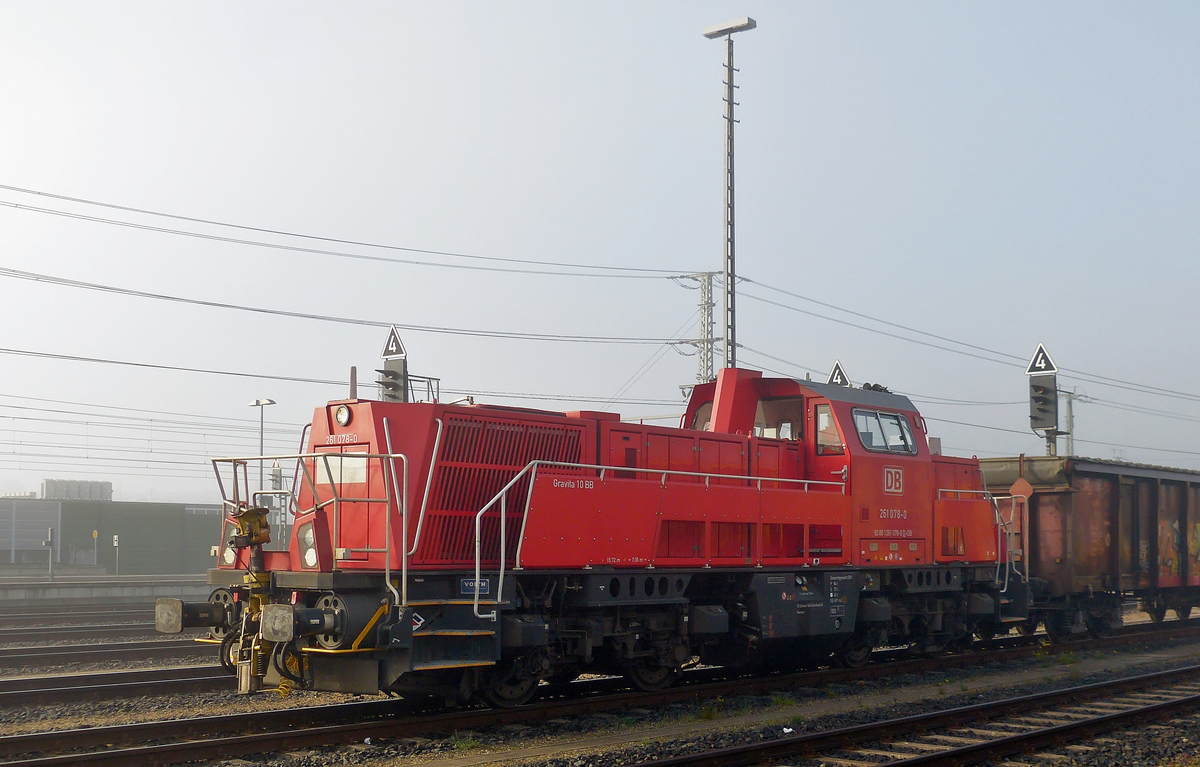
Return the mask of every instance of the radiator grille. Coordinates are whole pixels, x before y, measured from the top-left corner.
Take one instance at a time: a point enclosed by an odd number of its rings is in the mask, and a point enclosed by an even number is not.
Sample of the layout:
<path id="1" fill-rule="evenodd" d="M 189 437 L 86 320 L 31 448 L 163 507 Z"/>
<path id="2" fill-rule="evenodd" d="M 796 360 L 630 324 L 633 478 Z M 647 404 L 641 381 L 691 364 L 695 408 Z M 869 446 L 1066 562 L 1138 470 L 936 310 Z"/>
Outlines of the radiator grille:
<path id="1" fill-rule="evenodd" d="M 585 426 L 479 416 L 455 416 L 447 419 L 427 511 L 426 526 L 417 560 L 425 564 L 466 565 L 475 562 L 474 517 L 516 474 L 533 460 L 580 463 Z M 528 477 L 524 477 L 506 492 L 507 516 L 507 559 L 511 563 L 514 559 L 529 482 Z M 484 565 L 497 566 L 499 558 L 499 502 L 484 516 L 481 526 L 481 545 Z M 579 469 L 541 467 L 538 472 L 574 475 L 584 473 Z"/>

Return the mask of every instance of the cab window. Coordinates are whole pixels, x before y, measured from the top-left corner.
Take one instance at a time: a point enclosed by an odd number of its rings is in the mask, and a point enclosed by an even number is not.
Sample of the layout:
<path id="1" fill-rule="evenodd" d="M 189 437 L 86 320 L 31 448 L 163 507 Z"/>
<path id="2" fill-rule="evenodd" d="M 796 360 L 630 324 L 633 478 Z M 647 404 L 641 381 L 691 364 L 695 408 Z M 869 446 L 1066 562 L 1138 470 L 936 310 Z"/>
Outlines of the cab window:
<path id="1" fill-rule="evenodd" d="M 917 448 L 907 418 L 901 414 L 859 409 L 854 409 L 853 420 L 861 442 L 864 448 L 870 451 L 911 455 L 916 454 Z"/>
<path id="2" fill-rule="evenodd" d="M 820 455 L 844 454 L 844 447 L 829 405 L 822 404 L 815 407 L 816 451 Z"/>
<path id="3" fill-rule="evenodd" d="M 799 397 L 762 399 L 757 406 L 754 434 L 757 437 L 777 439 L 800 439 L 802 435 L 803 398 Z"/>
<path id="4" fill-rule="evenodd" d="M 694 414 L 690 427 L 691 429 L 708 431 L 710 425 L 711 415 L 714 404 L 710 401 L 703 404 L 698 408 Z"/>

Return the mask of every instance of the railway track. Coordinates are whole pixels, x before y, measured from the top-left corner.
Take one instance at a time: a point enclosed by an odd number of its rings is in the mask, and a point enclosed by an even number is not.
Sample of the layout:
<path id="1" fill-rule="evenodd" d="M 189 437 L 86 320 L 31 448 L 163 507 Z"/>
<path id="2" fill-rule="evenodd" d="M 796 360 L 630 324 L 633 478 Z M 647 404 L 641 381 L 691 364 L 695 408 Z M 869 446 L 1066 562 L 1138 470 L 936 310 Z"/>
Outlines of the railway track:
<path id="1" fill-rule="evenodd" d="M 236 689 L 234 678 L 220 666 L 209 665 L 123 671 L 44 676 L 32 676 L 0 679 L 0 706 L 56 704 L 107 699 L 119 697 L 198 692 Z"/>
<path id="2" fill-rule="evenodd" d="M 0 628 L 31 627 L 47 627 L 65 624 L 120 623 L 141 623 L 152 622 L 154 617 L 154 606 L 129 604 L 100 608 L 93 606 L 55 606 L 42 609 L 22 608 L 18 610 L 0 610 Z"/>
<path id="3" fill-rule="evenodd" d="M 1018 658 L 1045 651 L 1041 646 L 1027 645 L 986 652 L 874 664 L 860 670 L 838 669 L 712 681 L 713 672 L 695 672 L 695 681 L 656 692 L 629 692 L 618 678 L 573 683 L 566 694 L 555 694 L 543 701 L 513 709 L 473 709 L 434 713 L 403 700 L 384 700 L 213 717 L 205 717 L 0 737 L 0 757 L 42 754 L 3 763 L 12 767 L 48 767 L 52 765 L 140 765 L 165 764 L 361 742 L 365 738 L 401 738 L 538 721 L 572 715 L 591 714 L 634 707 L 652 707 L 724 696 L 766 693 L 783 689 L 841 683 Z M 1186 624 L 1153 634 L 1143 630 L 1121 632 L 1119 636 L 1060 646 L 1061 651 L 1101 649 L 1135 641 L 1197 635 L 1200 626 Z"/>
<path id="4" fill-rule="evenodd" d="M 778 762 L 841 765 L 922 765 L 928 767 L 947 767 L 1007 758 L 1048 748 L 1091 749 L 1067 744 L 1149 721 L 1155 721 L 1200 710 L 1200 665 L 1179 669 L 846 728 L 641 763 L 640 767 L 745 767 Z"/>
<path id="5" fill-rule="evenodd" d="M 149 637 L 157 634 L 153 621 L 148 622 L 96 624 L 86 625 L 67 625 L 36 627 L 14 627 L 0 628 L 0 643 L 43 641 L 56 641 L 78 639 L 136 637 Z M 198 630 L 191 630 L 185 633 L 198 636 L 204 632 Z"/>
<path id="6" fill-rule="evenodd" d="M 105 661 L 176 658 L 210 654 L 215 658 L 217 654 L 217 645 L 196 643 L 191 639 L 131 642 L 4 647 L 0 648 L 0 668 L 9 668 L 86 663 Z"/>

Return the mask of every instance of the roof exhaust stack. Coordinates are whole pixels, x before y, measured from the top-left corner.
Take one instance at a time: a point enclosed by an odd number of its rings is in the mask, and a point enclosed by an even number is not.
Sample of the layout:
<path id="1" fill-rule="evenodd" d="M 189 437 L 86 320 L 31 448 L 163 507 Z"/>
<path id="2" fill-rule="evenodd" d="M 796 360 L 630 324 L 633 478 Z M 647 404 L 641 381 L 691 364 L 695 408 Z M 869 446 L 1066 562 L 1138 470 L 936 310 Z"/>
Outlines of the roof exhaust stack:
<path id="1" fill-rule="evenodd" d="M 354 400 L 358 400 L 357 387 L 357 371 L 356 366 L 350 366 L 349 391 L 349 399 Z"/>

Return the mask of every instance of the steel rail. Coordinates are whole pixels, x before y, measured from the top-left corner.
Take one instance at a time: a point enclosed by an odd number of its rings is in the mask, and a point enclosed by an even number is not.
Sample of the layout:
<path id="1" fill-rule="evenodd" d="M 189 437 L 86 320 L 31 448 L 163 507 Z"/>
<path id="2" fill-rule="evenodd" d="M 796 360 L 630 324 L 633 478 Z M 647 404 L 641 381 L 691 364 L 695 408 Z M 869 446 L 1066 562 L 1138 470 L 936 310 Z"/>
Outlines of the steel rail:
<path id="1" fill-rule="evenodd" d="M 127 621 L 144 622 L 154 617 L 154 605 L 136 607 L 132 606 L 109 610 L 63 611 L 14 612 L 8 613 L 0 612 L 0 627 L 18 627 L 23 626 L 45 628 L 66 624 L 77 625 L 83 622 L 118 622 Z"/>
<path id="2" fill-rule="evenodd" d="M 235 686 L 233 677 L 220 666 L 188 666 L 181 667 L 112 672 L 100 672 L 0 679 L 0 706 L 38 705 L 101 700 L 122 697 L 163 695 L 168 694 L 233 690 Z"/>
<path id="3" fill-rule="evenodd" d="M 1195 678 L 1200 672 L 1200 665 L 962 707 L 816 733 L 788 736 L 775 740 L 638 763 L 635 767 L 747 767 L 779 759 L 808 758 L 819 760 L 821 752 L 851 748 L 857 745 L 900 738 L 930 731 L 955 727 L 1014 713 L 1027 713 L 1057 705 L 1124 693 L 1186 678 Z M 1189 708 L 1200 708 L 1200 695 L 1192 695 L 1171 701 L 1036 730 L 961 748 L 948 747 L 943 751 L 882 763 L 897 767 L 901 765 L 958 765 L 1002 757 L 1082 737 L 1098 730 L 1108 730 L 1150 717 Z"/>
<path id="4" fill-rule="evenodd" d="M 152 637 L 157 634 L 153 621 L 140 623 L 122 623 L 79 625 L 63 625 L 40 627 L 12 627 L 0 628 L 0 643 L 23 641 L 37 641 L 90 638 L 145 637 Z"/>
<path id="5" fill-rule="evenodd" d="M 256 753 L 361 742 L 364 737 L 393 738 L 544 720 L 548 718 L 711 699 L 717 695 L 758 694 L 798 687 L 809 687 L 935 670 L 1031 656 L 1046 650 L 1073 651 L 1200 633 L 1200 625 L 1190 625 L 1148 635 L 1145 631 L 1123 632 L 1121 636 L 1045 648 L 1034 643 L 995 651 L 873 664 L 863 669 L 838 669 L 693 682 L 654 692 L 610 692 L 623 681 L 611 679 L 572 683 L 568 695 L 513 709 L 475 709 L 397 719 L 396 715 L 415 710 L 407 701 L 388 700 L 101 727 L 0 737 L 0 756 L 119 746 L 113 750 L 47 756 L 4 763 L 4 767 L 46 767 L 73 764 L 104 765 L 155 765 L 240 756 Z M 146 746 L 133 745 L 178 737 L 190 740 Z M 701 679 L 712 678 L 704 672 L 691 672 Z M 372 717 L 390 717 L 380 721 L 366 721 Z"/>
<path id="6" fill-rule="evenodd" d="M 153 640 L 155 641 L 8 647 L 0 648 L 0 668 L 6 668 L 73 663 L 153 658 L 170 658 L 213 655 L 217 654 L 217 645 L 198 643 L 191 640 Z"/>

